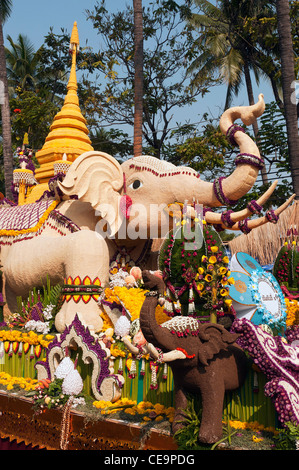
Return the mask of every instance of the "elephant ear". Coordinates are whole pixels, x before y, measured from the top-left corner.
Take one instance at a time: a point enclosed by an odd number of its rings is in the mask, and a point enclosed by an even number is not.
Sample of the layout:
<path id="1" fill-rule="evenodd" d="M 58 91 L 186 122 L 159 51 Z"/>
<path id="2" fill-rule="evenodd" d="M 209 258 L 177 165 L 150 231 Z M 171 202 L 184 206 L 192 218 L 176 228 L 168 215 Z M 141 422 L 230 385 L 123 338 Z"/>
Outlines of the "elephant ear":
<path id="1" fill-rule="evenodd" d="M 90 151 L 82 154 L 73 162 L 63 182 L 58 182 L 59 187 L 64 194 L 68 196 L 77 196 L 80 201 L 89 202 L 98 215 L 108 223 L 110 230 L 110 235 L 116 234 L 123 220 L 120 209 L 121 191 L 123 187 L 123 172 L 119 163 L 113 157 L 106 153 L 94 151 Z"/>
<path id="2" fill-rule="evenodd" d="M 199 333 L 199 337 L 203 342 L 199 349 L 198 354 L 199 361 L 204 365 L 208 365 L 208 360 L 210 360 L 222 350 L 227 350 L 228 346 L 232 344 L 236 341 L 239 336 L 238 334 L 233 334 L 229 332 L 221 325 L 210 323 L 201 325 Z"/>

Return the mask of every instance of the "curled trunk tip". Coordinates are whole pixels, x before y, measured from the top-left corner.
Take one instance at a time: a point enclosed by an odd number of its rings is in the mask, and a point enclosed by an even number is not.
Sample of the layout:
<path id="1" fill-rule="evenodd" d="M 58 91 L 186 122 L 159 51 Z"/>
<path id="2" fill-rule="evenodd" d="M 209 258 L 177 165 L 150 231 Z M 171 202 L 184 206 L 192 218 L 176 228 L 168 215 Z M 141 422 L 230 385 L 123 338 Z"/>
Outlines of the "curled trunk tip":
<path id="1" fill-rule="evenodd" d="M 262 115 L 265 109 L 264 95 L 261 93 L 258 98 L 258 101 L 254 105 L 248 106 L 240 106 L 231 108 L 225 111 L 221 117 L 219 123 L 221 131 L 225 134 L 230 126 L 238 119 L 241 119 L 243 123 L 247 126 L 251 125 L 256 119 Z"/>

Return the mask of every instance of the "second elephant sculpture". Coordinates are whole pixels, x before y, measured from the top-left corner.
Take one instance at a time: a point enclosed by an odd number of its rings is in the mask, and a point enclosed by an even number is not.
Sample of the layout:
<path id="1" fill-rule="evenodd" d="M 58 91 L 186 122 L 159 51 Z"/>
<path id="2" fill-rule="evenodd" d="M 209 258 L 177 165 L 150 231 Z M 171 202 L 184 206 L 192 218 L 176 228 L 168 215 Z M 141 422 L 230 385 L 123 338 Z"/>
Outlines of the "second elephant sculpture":
<path id="1" fill-rule="evenodd" d="M 109 270 L 112 260 L 124 267 L 130 260 L 143 268 L 157 269 L 157 254 L 150 251 L 151 240 L 162 238 L 171 228 L 172 220 L 166 208 L 177 202 L 191 205 L 195 202 L 209 209 L 229 204 L 245 195 L 252 187 L 263 164 L 258 148 L 242 127 L 235 125 L 234 121 L 239 118 L 247 125 L 263 113 L 264 103 L 262 95 L 254 106 L 232 108 L 224 113 L 220 121 L 220 127 L 234 145 L 239 145 L 240 153 L 236 159 L 236 170 L 226 178 L 220 177 L 213 183 L 202 181 L 197 172 L 190 168 L 174 165 L 150 156 L 142 156 L 130 159 L 121 164 L 111 156 L 102 152 L 89 151 L 78 157 L 71 165 L 63 181 L 57 181 L 52 193 L 46 192 L 36 203 L 14 206 L 4 199 L 0 206 L 0 229 L 1 263 L 4 275 L 6 308 L 11 312 L 16 311 L 16 296 L 27 297 L 31 288 L 46 284 L 46 276 L 50 277 L 51 284 L 64 283 L 65 301 L 57 315 L 55 325 L 59 332 L 72 323 L 76 313 L 80 313 L 85 323 L 100 332 L 103 323 L 97 304 L 101 288 L 109 283 Z M 249 230 L 270 220 L 265 216 L 246 222 L 256 206 L 249 206 L 238 212 L 226 211 L 225 216 L 209 210 L 205 215 L 206 222 L 224 228 Z M 256 201 L 260 207 L 275 189 L 275 182 L 269 190 Z M 272 221 L 290 203 L 291 199 L 272 214 Z"/>
<path id="2" fill-rule="evenodd" d="M 145 285 L 150 291 L 143 304 L 140 314 L 140 327 L 143 334 L 150 346 L 149 351 L 155 354 L 157 350 L 161 350 L 160 359 L 165 355 L 165 360 L 172 369 L 174 381 L 175 411 L 175 416 L 173 424 L 173 433 L 185 424 L 184 411 L 187 407 L 187 392 L 201 396 L 202 406 L 202 414 L 199 435 L 199 440 L 204 443 L 211 444 L 216 442 L 222 437 L 222 427 L 223 405 L 225 391 L 235 390 L 243 385 L 248 369 L 248 363 L 245 353 L 235 342 L 239 335 L 228 332 L 223 326 L 212 323 L 200 323 L 195 318 L 179 316 L 167 321 L 161 325 L 156 322 L 155 313 L 159 297 L 163 296 L 164 290 L 164 281 L 148 271 L 143 271 L 143 280 Z"/>

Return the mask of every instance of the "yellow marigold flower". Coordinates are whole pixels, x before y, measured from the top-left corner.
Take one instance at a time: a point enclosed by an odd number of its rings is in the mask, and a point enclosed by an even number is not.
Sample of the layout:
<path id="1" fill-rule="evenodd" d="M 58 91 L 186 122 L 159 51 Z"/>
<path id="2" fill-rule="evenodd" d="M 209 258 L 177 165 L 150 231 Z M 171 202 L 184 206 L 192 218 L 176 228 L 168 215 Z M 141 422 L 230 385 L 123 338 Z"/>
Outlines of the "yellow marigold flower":
<path id="1" fill-rule="evenodd" d="M 198 273 L 201 274 L 205 273 L 204 272 L 204 269 L 201 267 L 198 268 Z"/>
<path id="2" fill-rule="evenodd" d="M 197 288 L 200 292 L 201 291 L 204 289 L 204 284 L 203 283 L 199 283 L 198 285 L 197 283 Z"/>
<path id="3" fill-rule="evenodd" d="M 258 438 L 257 436 L 253 435 L 252 438 L 253 441 L 257 443 L 263 441 L 263 438 Z"/>
<path id="4" fill-rule="evenodd" d="M 163 405 L 159 404 L 155 404 L 154 407 L 154 409 L 157 414 L 161 414 L 164 413 L 165 409 Z"/>
<path id="5" fill-rule="evenodd" d="M 202 262 L 206 262 L 208 259 L 206 255 L 203 255 L 201 259 Z"/>
<path id="6" fill-rule="evenodd" d="M 163 416 L 160 415 L 156 417 L 155 420 L 157 422 L 159 422 L 163 420 Z"/>
<path id="7" fill-rule="evenodd" d="M 235 279 L 233 277 L 229 277 L 231 278 L 228 278 L 228 283 L 232 285 L 236 284 L 235 283 Z"/>
<path id="8" fill-rule="evenodd" d="M 224 301 L 227 306 L 230 307 L 232 303 L 232 299 L 225 299 Z"/>
<path id="9" fill-rule="evenodd" d="M 136 414 L 136 410 L 133 409 L 135 408 L 127 408 L 123 411 L 126 411 L 124 412 L 131 415 L 135 415 Z"/>
<path id="10" fill-rule="evenodd" d="M 210 274 L 207 274 L 204 279 L 208 282 L 211 282 L 213 278 L 212 277 Z"/>
<path id="11" fill-rule="evenodd" d="M 227 268 L 223 266 L 221 267 L 220 267 L 218 271 L 219 271 L 219 274 L 223 275 L 227 273 Z"/>
<path id="12" fill-rule="evenodd" d="M 209 261 L 209 263 L 214 264 L 217 262 L 217 258 L 214 256 L 210 256 Z"/>
<path id="13" fill-rule="evenodd" d="M 143 417 L 143 421 L 147 421 L 145 422 L 151 421 L 151 419 L 149 417 L 145 416 Z"/>
<path id="14" fill-rule="evenodd" d="M 227 296 L 228 294 L 228 290 L 223 288 L 223 289 L 220 290 L 220 295 L 223 296 Z"/>
<path id="15" fill-rule="evenodd" d="M 213 246 L 212 245 L 211 250 L 213 253 L 217 253 L 218 251 L 218 246 Z"/>
<path id="16" fill-rule="evenodd" d="M 295 245 L 296 245 L 296 241 L 292 241 L 292 244 Z"/>
<path id="17" fill-rule="evenodd" d="M 222 259 L 222 261 L 226 264 L 230 263 L 229 262 L 229 258 L 226 256 L 225 255 Z"/>

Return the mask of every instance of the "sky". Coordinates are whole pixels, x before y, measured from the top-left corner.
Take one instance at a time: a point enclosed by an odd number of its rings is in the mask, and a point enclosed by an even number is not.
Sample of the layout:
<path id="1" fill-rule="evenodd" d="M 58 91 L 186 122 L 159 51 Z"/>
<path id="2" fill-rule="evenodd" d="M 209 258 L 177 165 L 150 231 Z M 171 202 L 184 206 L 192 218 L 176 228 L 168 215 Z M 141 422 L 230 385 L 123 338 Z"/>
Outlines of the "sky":
<path id="1" fill-rule="evenodd" d="M 70 34 L 74 21 L 77 21 L 80 44 L 83 46 L 87 44 L 96 50 L 99 46 L 101 40 L 93 28 L 91 22 L 87 20 L 86 10 L 92 10 L 97 0 L 52 0 L 48 1 L 42 0 L 13 0 L 13 7 L 11 15 L 4 25 L 4 40 L 9 34 L 15 41 L 20 33 L 27 36 L 37 49 L 43 44 L 44 38 L 52 26 L 54 33 L 59 34 L 62 27 Z M 178 115 L 174 117 L 173 122 L 198 122 L 203 113 L 207 112 L 212 117 L 217 117 L 219 114 L 219 109 L 223 108 L 226 90 L 225 86 L 213 87 L 211 94 L 210 92 L 203 98 L 199 97 L 197 103 L 184 109 L 178 110 Z M 256 101 L 260 92 L 263 93 L 265 98 L 266 103 L 273 100 L 273 95 L 269 83 L 263 82 L 258 88 L 254 85 L 254 94 Z M 127 4 L 131 4 L 132 0 L 106 0 L 106 8 L 111 11 L 123 10 Z M 247 105 L 248 101 L 245 87 L 242 88 L 238 96 L 234 99 L 233 106 L 242 105 Z M 155 0 L 143 0 L 144 6 Z"/>

